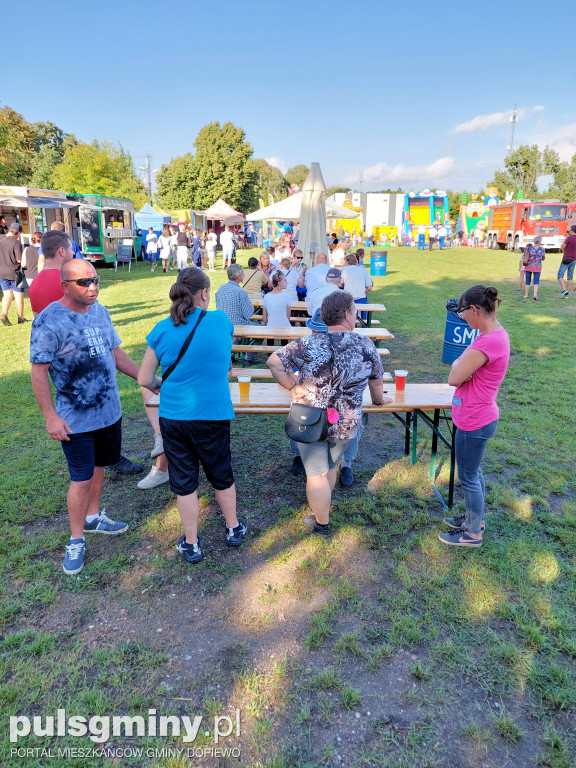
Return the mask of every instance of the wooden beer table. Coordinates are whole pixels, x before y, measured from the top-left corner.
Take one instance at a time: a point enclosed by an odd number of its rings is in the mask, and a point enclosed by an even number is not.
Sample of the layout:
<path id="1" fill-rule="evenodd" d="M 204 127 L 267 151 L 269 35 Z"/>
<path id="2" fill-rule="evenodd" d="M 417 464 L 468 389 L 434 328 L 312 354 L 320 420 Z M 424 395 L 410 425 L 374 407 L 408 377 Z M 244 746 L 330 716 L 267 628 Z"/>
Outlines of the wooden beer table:
<path id="1" fill-rule="evenodd" d="M 413 384 L 407 383 L 405 391 L 396 392 L 394 385 L 385 385 L 384 392 L 395 399 L 391 402 L 380 406 L 372 404 L 369 388 L 365 391 L 363 401 L 363 413 L 390 413 L 403 425 L 405 432 L 405 454 L 411 456 L 412 465 L 417 462 L 418 428 L 420 421 L 428 426 L 432 433 L 430 465 L 430 480 L 435 492 L 445 509 L 452 508 L 453 501 L 455 466 L 454 430 L 450 415 L 455 388 L 443 383 L 421 384 Z M 288 390 L 275 383 L 251 383 L 248 398 L 240 398 L 238 383 L 231 382 L 230 387 L 232 402 L 236 414 L 288 414 L 292 399 Z M 437 450 L 439 440 L 450 449 L 450 466 L 448 500 L 445 501 L 436 485 Z M 440 429 L 442 420 L 447 435 Z"/>

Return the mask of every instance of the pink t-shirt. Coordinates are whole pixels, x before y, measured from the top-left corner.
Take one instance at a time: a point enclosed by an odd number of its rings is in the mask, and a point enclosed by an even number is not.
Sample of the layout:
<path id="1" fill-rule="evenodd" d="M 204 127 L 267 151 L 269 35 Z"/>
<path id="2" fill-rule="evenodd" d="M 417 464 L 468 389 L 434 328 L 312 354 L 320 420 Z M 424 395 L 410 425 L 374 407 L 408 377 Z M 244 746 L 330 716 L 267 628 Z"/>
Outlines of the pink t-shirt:
<path id="1" fill-rule="evenodd" d="M 506 374 L 510 353 L 509 337 L 505 329 L 501 328 L 486 335 L 480 335 L 468 348 L 463 354 L 465 355 L 469 349 L 476 349 L 481 351 L 488 357 L 488 361 L 481 367 L 476 370 L 471 380 L 464 383 L 456 388 L 453 399 L 452 419 L 457 428 L 466 431 L 472 431 L 488 425 L 499 417 L 499 411 L 496 401 L 499 387 Z"/>

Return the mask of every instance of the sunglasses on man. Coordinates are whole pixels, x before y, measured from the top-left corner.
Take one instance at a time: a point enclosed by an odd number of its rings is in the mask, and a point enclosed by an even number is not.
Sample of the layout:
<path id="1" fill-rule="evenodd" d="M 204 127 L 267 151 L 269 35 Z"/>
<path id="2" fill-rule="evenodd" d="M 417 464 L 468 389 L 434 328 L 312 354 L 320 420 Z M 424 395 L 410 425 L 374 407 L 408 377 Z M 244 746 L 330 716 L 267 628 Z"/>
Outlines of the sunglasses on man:
<path id="1" fill-rule="evenodd" d="M 98 285 L 100 281 L 100 276 L 94 276 L 96 277 L 83 278 L 63 280 L 62 282 L 72 282 L 81 287 L 87 287 L 91 284 Z"/>

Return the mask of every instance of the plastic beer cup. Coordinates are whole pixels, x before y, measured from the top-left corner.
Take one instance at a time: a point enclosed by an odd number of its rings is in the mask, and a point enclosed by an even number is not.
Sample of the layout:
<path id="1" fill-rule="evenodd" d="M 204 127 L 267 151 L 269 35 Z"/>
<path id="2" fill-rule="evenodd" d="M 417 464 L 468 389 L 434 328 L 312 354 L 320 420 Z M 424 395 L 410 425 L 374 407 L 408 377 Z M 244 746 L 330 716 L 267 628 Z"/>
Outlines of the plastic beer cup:
<path id="1" fill-rule="evenodd" d="M 251 376 L 238 376 L 239 389 L 240 397 L 244 399 L 249 398 L 249 392 L 250 388 Z"/>
<path id="2" fill-rule="evenodd" d="M 397 392 L 405 390 L 406 381 L 408 372 L 405 370 L 394 370 L 395 380 L 395 386 Z"/>

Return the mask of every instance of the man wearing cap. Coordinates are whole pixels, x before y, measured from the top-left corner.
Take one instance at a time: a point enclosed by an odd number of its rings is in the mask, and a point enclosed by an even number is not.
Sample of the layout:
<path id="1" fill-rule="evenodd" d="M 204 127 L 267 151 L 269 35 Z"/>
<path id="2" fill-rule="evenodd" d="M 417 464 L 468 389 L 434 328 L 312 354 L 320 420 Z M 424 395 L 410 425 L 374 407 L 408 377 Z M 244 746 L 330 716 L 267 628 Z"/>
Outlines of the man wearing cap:
<path id="1" fill-rule="evenodd" d="M 364 429 L 363 421 L 360 421 L 358 431 L 354 437 L 347 444 L 344 451 L 340 467 L 340 484 L 345 487 L 349 487 L 353 485 L 354 479 L 352 468 L 352 463 L 356 458 L 358 452 L 359 442 Z M 293 457 L 291 470 L 294 475 L 304 475 L 306 472 L 300 455 L 299 444 L 293 440 L 289 440 L 290 447 Z M 319 307 L 315 312 L 313 317 L 308 319 L 305 324 L 314 334 L 319 333 L 324 333 L 328 331 L 328 327 L 321 317 L 321 310 Z"/>
<path id="2" fill-rule="evenodd" d="M 560 248 L 563 256 L 557 275 L 562 291 L 560 298 L 568 298 L 569 292 L 572 288 L 573 279 L 576 260 L 576 224 L 570 228 L 568 235 Z M 567 288 L 563 278 L 567 272 Z"/>
<path id="3" fill-rule="evenodd" d="M 312 317 L 321 306 L 323 299 L 335 291 L 341 289 L 343 285 L 342 278 L 342 274 L 340 269 L 333 267 L 327 271 L 324 286 L 315 290 L 310 294 L 307 295 L 308 305 L 308 314 Z"/>

